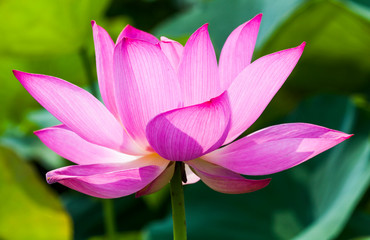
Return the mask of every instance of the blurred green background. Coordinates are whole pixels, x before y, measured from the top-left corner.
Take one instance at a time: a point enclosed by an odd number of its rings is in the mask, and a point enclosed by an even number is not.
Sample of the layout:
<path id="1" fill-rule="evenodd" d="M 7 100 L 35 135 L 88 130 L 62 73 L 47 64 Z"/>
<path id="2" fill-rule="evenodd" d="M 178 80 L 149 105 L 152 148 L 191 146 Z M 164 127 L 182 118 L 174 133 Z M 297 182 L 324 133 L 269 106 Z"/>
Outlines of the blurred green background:
<path id="1" fill-rule="evenodd" d="M 236 27 L 259 13 L 264 13 L 253 59 L 272 52 L 296 46 L 306 40 L 307 45 L 300 61 L 291 75 L 260 118 L 246 133 L 274 124 L 285 122 L 309 122 L 355 134 L 351 139 L 307 162 L 290 170 L 274 175 L 271 183 L 267 188 L 254 193 L 239 195 L 225 195 L 213 191 L 199 183 L 185 187 L 185 197 L 189 239 L 269 239 L 370 239 L 370 8 L 370 0 L 339 1 L 329 0 L 104 0 L 0 0 L 0 97 L 0 240 L 27 239 L 105 239 L 103 200 L 86 196 L 57 184 L 47 185 L 44 179 L 46 171 L 70 164 L 46 148 L 31 132 L 38 129 L 56 124 L 56 120 L 40 106 L 22 87 L 12 74 L 11 69 L 57 76 L 92 91 L 97 88 L 92 35 L 90 21 L 95 20 L 109 32 L 114 40 L 127 23 L 158 36 L 164 35 L 184 43 L 193 31 L 206 22 L 210 23 L 209 30 L 217 54 L 219 54 L 226 37 Z M 172 231 L 169 192 L 166 188 L 156 194 L 136 199 L 132 196 L 113 200 L 115 219 L 120 239 L 172 239 Z"/>

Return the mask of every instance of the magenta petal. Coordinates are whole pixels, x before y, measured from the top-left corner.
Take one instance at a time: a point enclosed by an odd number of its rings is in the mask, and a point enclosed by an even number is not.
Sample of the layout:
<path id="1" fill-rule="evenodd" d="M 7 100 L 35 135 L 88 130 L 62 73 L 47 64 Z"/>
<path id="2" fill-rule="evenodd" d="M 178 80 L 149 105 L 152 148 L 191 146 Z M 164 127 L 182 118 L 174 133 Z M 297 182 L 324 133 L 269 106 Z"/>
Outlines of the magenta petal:
<path id="1" fill-rule="evenodd" d="M 162 171 L 164 170 L 157 166 L 147 166 L 127 169 L 121 166 L 123 165 L 117 163 L 113 164 L 74 165 L 54 170 L 47 173 L 46 177 L 49 184 L 57 182 L 82 193 L 96 197 L 103 198 L 116 198 L 126 196 L 135 193 L 143 188 L 157 177 Z"/>
<path id="2" fill-rule="evenodd" d="M 217 96 L 222 93 L 220 83 L 216 57 L 208 32 L 208 24 L 205 24 L 191 35 L 185 46 L 182 58 L 178 70 L 178 74 L 181 88 L 183 95 L 185 106 L 199 104 Z"/>
<path id="3" fill-rule="evenodd" d="M 138 158 L 137 156 L 133 156 L 121 153 L 121 152 L 108 148 L 89 142 L 79 136 L 68 128 L 64 126 L 56 126 L 36 131 L 35 133 L 46 146 L 55 152 L 59 155 L 75 163 L 80 164 L 94 164 L 101 163 L 126 162 L 131 161 Z"/>
<path id="4" fill-rule="evenodd" d="M 246 66 L 250 64 L 252 57 L 256 41 L 261 20 L 263 14 L 259 14 L 249 21 L 241 25 L 237 28 L 230 34 L 223 47 L 221 53 L 219 62 L 219 66 L 221 85 L 222 89 L 227 89 L 235 78 Z"/>
<path id="5" fill-rule="evenodd" d="M 136 197 L 138 197 L 151 194 L 158 191 L 168 184 L 172 178 L 173 177 L 175 164 L 172 163 L 154 180 L 144 188 L 136 193 Z"/>
<path id="6" fill-rule="evenodd" d="M 167 58 L 158 46 L 139 40 L 125 38 L 115 47 L 114 60 L 114 69 L 116 85 L 116 92 L 117 100 L 120 104 L 118 106 L 119 115 L 122 122 L 130 136 L 143 147 L 148 147 L 149 145 L 146 139 L 145 130 L 148 121 L 160 113 L 176 108 L 182 105 L 181 100 L 181 93 L 179 83 L 175 72 Z"/>
<path id="7" fill-rule="evenodd" d="M 246 179 L 238 174 L 216 165 L 207 162 L 200 159 L 198 159 L 187 162 L 193 169 L 194 171 L 201 179 L 205 184 L 214 190 L 222 193 L 231 194 L 239 194 L 251 192 L 256 191 L 265 187 L 268 185 L 271 179 L 254 180 Z"/>
<path id="8" fill-rule="evenodd" d="M 95 23 L 95 21 L 92 21 L 93 34 L 94 40 L 95 51 L 97 72 L 100 92 L 105 105 L 110 111 L 114 116 L 118 116 L 115 98 L 113 68 L 113 53 L 115 45 L 106 30 Z"/>
<path id="9" fill-rule="evenodd" d="M 154 150 L 165 159 L 176 161 L 184 161 L 194 159 L 221 146 L 229 129 L 230 115 L 228 100 L 225 93 L 218 97 L 201 104 L 173 110 L 161 114 L 157 116 L 148 123 L 146 130 L 148 141 Z"/>
<path id="10" fill-rule="evenodd" d="M 241 139 L 202 157 L 207 161 L 221 166 L 237 173 L 249 175 L 263 175 L 270 174 L 282 171 L 297 165 L 338 144 L 352 135 L 315 125 L 303 123 L 291 123 L 272 126 L 253 133 Z"/>
<path id="11" fill-rule="evenodd" d="M 173 40 L 163 37 L 161 37 L 160 46 L 162 50 L 167 57 L 171 63 L 174 69 L 177 70 L 178 68 L 179 63 L 182 56 L 184 47 L 179 43 Z"/>
<path id="12" fill-rule="evenodd" d="M 297 63 L 304 49 L 305 43 L 304 43 L 297 47 L 285 50 L 262 57 L 258 59 L 244 69 L 235 79 L 227 90 L 229 95 L 232 114 L 232 124 L 229 134 L 225 143 L 231 142 L 252 125 L 261 114 L 268 104 L 285 81 Z"/>
<path id="13" fill-rule="evenodd" d="M 115 149 L 125 149 L 125 144 L 130 140 L 121 125 L 111 113 L 107 109 L 104 105 L 88 92 L 78 87 L 59 78 L 43 75 L 26 73 L 14 70 L 14 75 L 34 98 L 47 110 L 70 129 L 85 139 L 93 143 Z"/>
<path id="14" fill-rule="evenodd" d="M 154 36 L 148 33 L 141 30 L 135 28 L 130 25 L 127 25 L 122 31 L 118 37 L 117 42 L 116 40 L 117 45 L 123 38 L 128 38 L 142 40 L 150 43 L 155 44 L 159 43 L 159 40 Z"/>

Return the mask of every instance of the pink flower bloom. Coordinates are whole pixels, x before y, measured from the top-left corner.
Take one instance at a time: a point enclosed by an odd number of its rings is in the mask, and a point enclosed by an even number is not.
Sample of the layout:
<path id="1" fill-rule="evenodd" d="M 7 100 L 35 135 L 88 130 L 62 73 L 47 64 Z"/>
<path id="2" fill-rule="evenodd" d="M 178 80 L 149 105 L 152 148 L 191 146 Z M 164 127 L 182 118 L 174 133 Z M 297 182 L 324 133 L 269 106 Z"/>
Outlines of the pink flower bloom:
<path id="1" fill-rule="evenodd" d="M 150 34 L 128 26 L 122 31 L 115 44 L 103 28 L 92 21 L 99 86 L 104 105 L 85 90 L 56 77 L 14 71 L 15 76 L 33 97 L 63 124 L 34 132 L 44 144 L 61 156 L 77 164 L 47 172 L 47 181 L 51 184 L 57 182 L 88 195 L 103 198 L 116 198 L 135 193 L 139 196 L 156 192 L 169 182 L 174 172 L 174 161 L 184 161 L 188 183 L 198 182 L 199 178 L 212 189 L 224 193 L 236 194 L 255 191 L 268 185 L 271 179 L 255 180 L 246 179 L 240 175 L 265 175 L 285 170 L 303 162 L 347 139 L 350 135 L 323 127 L 304 123 L 281 124 L 263 129 L 234 142 L 237 137 L 255 122 L 296 65 L 302 53 L 305 44 L 265 56 L 251 63 L 252 56 L 262 15 L 260 14 L 237 28 L 230 34 L 222 50 L 218 65 L 206 24 L 193 33 L 184 47 L 177 42 L 163 37 L 159 40 Z"/>

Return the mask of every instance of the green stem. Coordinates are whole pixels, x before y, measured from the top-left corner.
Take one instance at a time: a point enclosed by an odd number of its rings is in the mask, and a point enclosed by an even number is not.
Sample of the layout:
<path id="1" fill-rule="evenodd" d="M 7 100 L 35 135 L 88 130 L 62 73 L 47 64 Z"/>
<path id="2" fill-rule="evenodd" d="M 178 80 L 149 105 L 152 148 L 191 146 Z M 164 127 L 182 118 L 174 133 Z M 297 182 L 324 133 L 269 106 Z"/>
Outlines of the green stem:
<path id="1" fill-rule="evenodd" d="M 115 238 L 115 234 L 114 213 L 114 209 L 113 200 L 111 199 L 103 199 L 103 208 L 105 220 L 105 225 L 107 237 L 108 240 L 114 240 Z"/>
<path id="2" fill-rule="evenodd" d="M 173 232 L 174 240 L 187 240 L 186 229 L 186 223 L 185 210 L 184 197 L 182 181 L 182 176 L 184 168 L 184 164 L 181 162 L 176 162 L 174 175 L 170 182 L 171 196 L 172 209 L 173 227 Z"/>
<path id="3" fill-rule="evenodd" d="M 86 49 L 87 48 L 81 48 L 80 51 L 80 55 L 85 69 L 86 75 L 87 80 L 91 90 L 91 94 L 95 96 L 96 97 L 98 97 L 98 95 L 97 91 L 95 87 L 95 77 L 94 79 L 93 71 L 89 55 Z"/>
<path id="4" fill-rule="evenodd" d="M 103 207 L 104 219 L 107 237 L 108 240 L 114 240 L 115 238 L 115 228 L 114 213 L 114 209 L 113 200 L 111 199 L 102 199 L 103 201 Z M 91 89 L 91 94 L 95 96 L 97 98 L 98 94 L 95 87 L 95 81 L 91 64 L 89 56 L 87 51 L 85 47 L 80 49 L 80 55 L 82 60 L 83 66 L 84 64 L 87 79 Z"/>

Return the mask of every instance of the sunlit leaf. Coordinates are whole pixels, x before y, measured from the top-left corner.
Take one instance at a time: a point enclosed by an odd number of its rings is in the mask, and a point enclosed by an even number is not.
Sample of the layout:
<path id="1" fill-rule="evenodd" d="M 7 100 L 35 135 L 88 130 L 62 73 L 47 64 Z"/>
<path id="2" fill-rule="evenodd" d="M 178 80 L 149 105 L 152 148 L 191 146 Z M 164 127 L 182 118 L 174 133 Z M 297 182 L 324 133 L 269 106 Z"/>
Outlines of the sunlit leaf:
<path id="1" fill-rule="evenodd" d="M 2 0 L 0 3 L 0 21 L 5 24 L 0 25 L 1 38 L 0 39 L 0 53 L 7 54 L 16 54 L 24 56 L 31 55 L 36 55 L 41 56 L 53 54 L 62 54 L 75 51 L 80 48 L 85 41 L 90 27 L 90 21 L 94 18 L 99 18 L 109 2 L 109 0 L 100 1 L 81 0 L 77 1 L 71 0 L 60 1 L 38 0 L 31 1 L 23 0 L 16 1 L 10 0 Z"/>
<path id="2" fill-rule="evenodd" d="M 0 221 L 0 239 L 12 239 L 16 240 L 31 239 L 70 239 L 72 234 L 71 223 L 69 217 L 62 207 L 56 195 L 48 188 L 46 183 L 37 176 L 33 168 L 27 163 L 23 161 L 12 151 L 0 146 L 0 210 L 1 214 Z"/>

